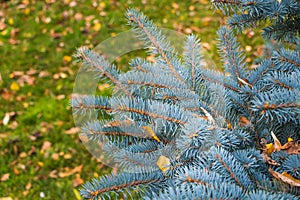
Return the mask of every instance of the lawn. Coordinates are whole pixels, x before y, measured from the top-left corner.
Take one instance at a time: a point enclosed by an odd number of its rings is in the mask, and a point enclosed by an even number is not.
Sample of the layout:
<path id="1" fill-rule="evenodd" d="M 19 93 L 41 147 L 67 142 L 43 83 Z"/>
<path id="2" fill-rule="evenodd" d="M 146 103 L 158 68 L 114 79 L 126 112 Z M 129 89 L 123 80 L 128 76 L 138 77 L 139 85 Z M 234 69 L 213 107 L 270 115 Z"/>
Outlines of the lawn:
<path id="1" fill-rule="evenodd" d="M 80 66 L 73 57 L 77 47 L 84 45 L 93 48 L 106 39 L 114 36 L 119 33 L 130 29 L 124 17 L 125 10 L 131 7 L 139 8 L 160 27 L 171 29 L 187 34 L 193 33 L 200 36 L 203 46 L 207 51 L 207 57 L 211 57 L 220 69 L 221 68 L 217 50 L 216 32 L 218 27 L 225 23 L 225 18 L 219 12 L 215 12 L 212 6 L 208 0 L 179 1 L 143 0 L 141 2 L 124 0 L 119 1 L 113 0 L 108 1 L 90 0 L 75 1 L 69 0 L 11 0 L 0 3 L 0 135 L 0 200 L 9 199 L 80 199 L 78 189 L 84 181 L 110 171 L 111 170 L 92 157 L 81 142 L 78 136 L 79 131 L 75 128 L 69 103 L 75 79 Z M 262 52 L 262 40 L 257 32 L 249 30 L 241 38 L 243 49 L 249 56 L 246 61 L 251 65 L 254 57 Z M 129 58 L 135 55 L 134 52 L 117 59 L 116 64 L 122 69 L 127 69 Z M 107 88 L 99 86 L 99 93 L 108 93 Z"/>

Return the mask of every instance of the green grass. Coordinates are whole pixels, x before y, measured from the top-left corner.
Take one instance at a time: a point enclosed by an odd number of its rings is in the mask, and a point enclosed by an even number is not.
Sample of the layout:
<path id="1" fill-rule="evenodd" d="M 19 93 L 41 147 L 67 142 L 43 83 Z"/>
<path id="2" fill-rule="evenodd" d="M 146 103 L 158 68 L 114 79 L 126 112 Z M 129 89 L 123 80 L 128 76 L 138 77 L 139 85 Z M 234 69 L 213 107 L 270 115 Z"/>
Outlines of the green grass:
<path id="1" fill-rule="evenodd" d="M 80 66 L 74 59 L 68 60 L 74 53 L 77 48 L 83 45 L 94 47 L 102 41 L 116 34 L 129 29 L 124 14 L 127 8 L 132 7 L 139 8 L 160 27 L 172 29 L 185 33 L 191 32 L 200 36 L 209 56 L 221 67 L 216 47 L 216 31 L 219 26 L 225 23 L 224 17 L 218 12 L 214 13 L 213 9 L 209 1 L 184 1 L 175 3 L 171 1 L 149 0 L 144 5 L 140 2 L 123 0 L 119 1 L 94 1 L 90 0 L 76 1 L 76 6 L 70 7 L 70 1 L 66 0 L 28 1 L 9 1 L 0 5 L 1 11 L 0 17 L 5 25 L 0 31 L 0 71 L 2 79 L 0 83 L 0 119 L 3 119 L 6 113 L 15 112 L 7 125 L 0 124 L 0 178 L 5 174 L 10 173 L 9 179 L 0 181 L 0 197 L 11 197 L 15 199 L 39 199 L 42 191 L 46 199 L 76 199 L 74 188 L 79 189 L 73 183 L 79 175 L 85 181 L 92 177 L 109 172 L 110 168 L 105 168 L 90 155 L 81 142 L 77 134 L 71 135 L 64 132 L 74 126 L 71 109 L 69 105 L 69 99 L 71 95 L 76 74 Z M 35 80 L 33 84 L 25 83 L 20 85 L 20 76 L 14 75 L 14 71 L 21 71 L 26 74 L 31 68 L 37 71 L 28 77 Z M 133 52 L 121 57 L 116 63 L 121 69 L 126 69 L 129 58 L 145 54 L 138 52 Z M 259 46 L 262 41 L 258 36 L 251 37 L 241 36 L 242 45 Z M 83 164 L 82 169 L 66 177 L 58 177 L 59 173 L 67 172 Z M 41 149 L 45 141 L 51 142 L 51 147 L 45 150 Z M 254 48 L 246 54 L 253 58 L 253 53 L 258 50 Z M 49 74 L 41 78 L 41 72 Z M 19 89 L 13 87 L 17 81 Z M 97 28 L 94 24 L 100 24 L 101 28 Z M 92 2 L 98 2 L 94 7 Z M 109 90 L 105 90 L 106 95 Z M 58 159 L 54 157 L 58 155 Z"/>

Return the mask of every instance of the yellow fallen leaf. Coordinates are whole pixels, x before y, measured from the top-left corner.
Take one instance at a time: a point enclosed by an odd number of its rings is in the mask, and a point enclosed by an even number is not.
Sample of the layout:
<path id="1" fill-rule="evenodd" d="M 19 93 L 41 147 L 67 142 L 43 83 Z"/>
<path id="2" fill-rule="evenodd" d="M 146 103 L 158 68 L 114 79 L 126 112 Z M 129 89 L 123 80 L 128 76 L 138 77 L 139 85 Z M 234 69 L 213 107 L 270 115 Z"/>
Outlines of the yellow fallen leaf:
<path id="1" fill-rule="evenodd" d="M 30 14 L 30 8 L 25 8 L 24 11 L 25 16 L 26 15 Z"/>
<path id="2" fill-rule="evenodd" d="M 1 35 L 5 36 L 8 32 L 8 29 L 6 29 L 2 31 L 1 34 Z"/>
<path id="3" fill-rule="evenodd" d="M 266 143 L 267 152 L 268 154 L 272 154 L 275 150 L 275 148 L 273 144 L 271 143 L 267 144 Z"/>
<path id="4" fill-rule="evenodd" d="M 95 177 L 99 177 L 99 174 L 96 172 L 94 172 L 93 176 Z"/>
<path id="5" fill-rule="evenodd" d="M 36 163 L 41 167 L 45 166 L 44 165 L 44 163 L 39 161 L 39 162 Z"/>
<path id="6" fill-rule="evenodd" d="M 78 190 L 77 189 L 73 189 L 73 194 L 74 192 L 75 197 L 77 200 L 81 200 L 81 196 Z"/>
<path id="7" fill-rule="evenodd" d="M 8 24 L 13 25 L 14 23 L 14 19 L 13 18 L 9 18 L 8 20 Z"/>
<path id="8" fill-rule="evenodd" d="M 92 28 L 93 30 L 98 31 L 100 30 L 102 26 L 101 25 L 100 23 L 96 23 Z"/>
<path id="9" fill-rule="evenodd" d="M 159 138 L 158 138 L 153 130 L 150 126 L 142 126 L 142 127 L 152 138 L 158 142 L 161 142 Z"/>
<path id="10" fill-rule="evenodd" d="M 233 129 L 232 125 L 229 121 L 227 124 L 227 128 L 231 130 Z"/>
<path id="11" fill-rule="evenodd" d="M 64 56 L 63 59 L 64 62 L 70 62 L 72 59 L 72 57 L 70 56 Z"/>
<path id="12" fill-rule="evenodd" d="M 292 142 L 294 140 L 292 138 L 288 138 L 288 142 Z"/>
<path id="13" fill-rule="evenodd" d="M 29 107 L 29 103 L 28 102 L 24 102 L 22 103 L 24 108 L 28 108 Z"/>
<path id="14" fill-rule="evenodd" d="M 99 7 L 105 8 L 106 7 L 106 3 L 102 1 L 102 3 L 101 1 L 99 5 L 101 6 Z"/>
<path id="15" fill-rule="evenodd" d="M 157 161 L 157 165 L 162 172 L 164 172 L 168 170 L 169 170 L 170 166 L 171 162 L 170 164 L 170 159 L 168 157 L 161 155 Z"/>
<path id="16" fill-rule="evenodd" d="M 20 88 L 19 84 L 17 82 L 13 82 L 10 86 L 10 89 L 13 91 L 18 91 Z"/>

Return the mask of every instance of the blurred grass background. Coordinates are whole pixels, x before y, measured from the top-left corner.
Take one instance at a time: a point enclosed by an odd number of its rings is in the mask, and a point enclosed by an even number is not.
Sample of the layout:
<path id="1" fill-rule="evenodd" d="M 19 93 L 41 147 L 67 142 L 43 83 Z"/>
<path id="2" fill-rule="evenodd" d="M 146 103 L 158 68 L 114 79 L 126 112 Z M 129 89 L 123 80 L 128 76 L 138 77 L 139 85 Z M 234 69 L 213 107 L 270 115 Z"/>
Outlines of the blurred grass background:
<path id="1" fill-rule="evenodd" d="M 195 34 L 200 37 L 204 48 L 219 67 L 221 66 L 217 52 L 216 32 L 219 26 L 224 24 L 226 19 L 222 14 L 214 11 L 213 7 L 208 0 L 177 1 L 145 0 L 140 1 L 126 0 L 80 0 L 13 0 L 9 1 L 0 1 L 0 124 L 0 200 L 13 199 L 80 199 L 77 189 L 84 181 L 105 173 L 111 170 L 92 157 L 82 144 L 78 136 L 78 130 L 74 126 L 69 100 L 71 95 L 76 74 L 80 67 L 72 56 L 78 47 L 86 45 L 92 48 L 102 41 L 130 28 L 126 24 L 124 13 L 130 7 L 135 7 L 142 11 L 160 27 L 172 29 L 187 34 Z M 257 32 L 250 30 L 239 36 L 244 50 L 249 57 L 245 60 L 251 65 L 254 57 L 262 53 L 262 40 Z M 115 63 L 124 70 L 132 54 L 121 56 Z M 107 93 L 107 87 L 99 87 L 99 93 Z"/>

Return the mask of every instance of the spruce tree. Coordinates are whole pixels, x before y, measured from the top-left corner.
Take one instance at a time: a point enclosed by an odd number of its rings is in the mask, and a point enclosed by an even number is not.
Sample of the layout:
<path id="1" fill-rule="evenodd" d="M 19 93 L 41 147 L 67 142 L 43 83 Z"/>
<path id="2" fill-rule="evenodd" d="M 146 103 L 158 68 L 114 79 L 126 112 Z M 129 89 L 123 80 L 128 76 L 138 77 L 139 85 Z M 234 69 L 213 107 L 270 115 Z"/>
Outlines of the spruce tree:
<path id="1" fill-rule="evenodd" d="M 125 73 L 121 73 L 116 67 L 109 64 L 103 56 L 85 47 L 79 48 L 75 56 L 99 76 L 115 86 L 113 97 L 93 96 L 75 96 L 71 103 L 74 110 L 79 114 L 89 115 L 90 111 L 96 109 L 103 115 L 110 116 L 105 120 L 90 121 L 82 127 L 82 131 L 89 140 L 100 141 L 109 140 L 106 148 L 110 149 L 111 156 L 120 161 L 120 167 L 127 170 L 94 179 L 85 183 L 80 190 L 82 197 L 89 199 L 139 198 L 148 199 L 299 199 L 300 194 L 300 42 L 300 0 L 213 0 L 213 4 L 228 16 L 227 25 L 218 29 L 219 47 L 225 73 L 213 71 L 203 66 L 200 40 L 193 34 L 186 38 L 184 55 L 180 57 L 156 26 L 142 13 L 134 9 L 129 9 L 126 14 L 128 21 L 141 40 L 145 41 L 150 53 L 157 55 L 152 63 L 139 57 L 130 61 L 131 69 Z M 265 25 L 263 35 L 266 39 L 275 41 L 276 45 L 272 50 L 271 56 L 263 58 L 255 69 L 250 69 L 244 61 L 244 56 L 236 36 L 246 28 Z"/>

